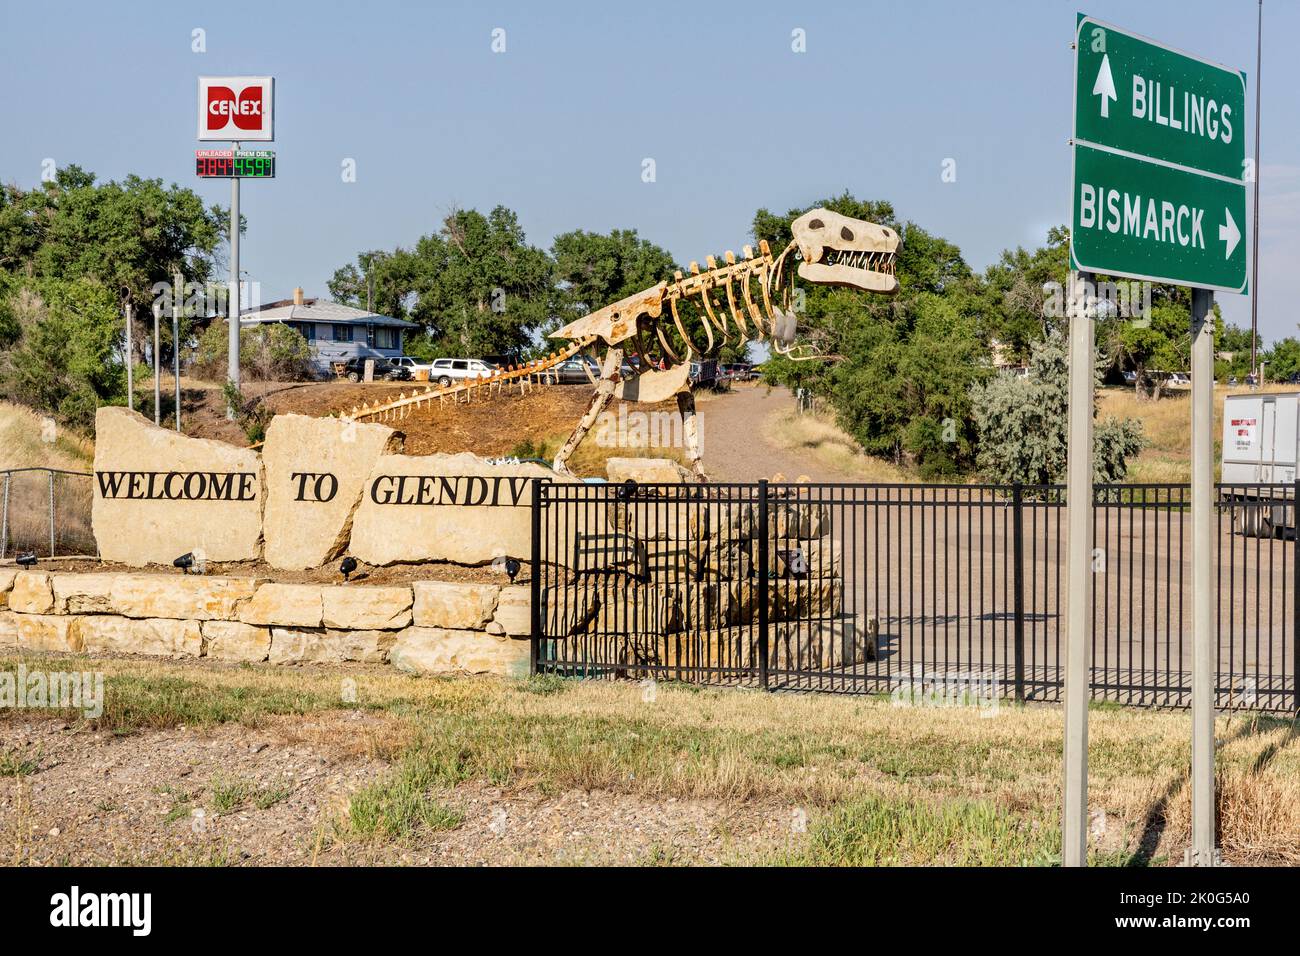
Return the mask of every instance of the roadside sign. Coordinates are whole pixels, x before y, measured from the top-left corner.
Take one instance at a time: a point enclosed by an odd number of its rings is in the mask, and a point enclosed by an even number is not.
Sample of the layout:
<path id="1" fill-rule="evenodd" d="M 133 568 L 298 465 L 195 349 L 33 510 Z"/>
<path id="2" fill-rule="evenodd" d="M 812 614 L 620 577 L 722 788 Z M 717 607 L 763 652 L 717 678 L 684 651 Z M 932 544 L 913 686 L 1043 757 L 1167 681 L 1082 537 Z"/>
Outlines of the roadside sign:
<path id="1" fill-rule="evenodd" d="M 268 76 L 198 77 L 198 141 L 274 141 L 274 79 Z"/>
<path id="2" fill-rule="evenodd" d="M 1235 292 L 1246 290 L 1246 212 L 1244 170 L 1245 75 L 1080 14 L 1076 29 L 1071 264 L 1074 270 Z"/>
<path id="3" fill-rule="evenodd" d="M 195 151 L 196 175 L 201 178 L 275 178 L 275 153 L 271 150 L 204 149 Z"/>

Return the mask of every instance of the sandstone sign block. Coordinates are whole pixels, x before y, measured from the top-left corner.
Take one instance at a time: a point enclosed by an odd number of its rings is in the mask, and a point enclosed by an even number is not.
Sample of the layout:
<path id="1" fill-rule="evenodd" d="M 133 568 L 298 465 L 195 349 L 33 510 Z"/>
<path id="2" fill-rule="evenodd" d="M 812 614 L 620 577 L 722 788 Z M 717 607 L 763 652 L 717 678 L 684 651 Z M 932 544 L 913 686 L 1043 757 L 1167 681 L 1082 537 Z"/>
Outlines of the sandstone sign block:
<path id="1" fill-rule="evenodd" d="M 217 660 L 255 663 L 267 660 L 271 645 L 271 628 L 231 621 L 204 621 L 201 627 L 206 656 Z"/>
<path id="2" fill-rule="evenodd" d="M 17 573 L 17 568 L 0 568 L 0 608 L 7 607 L 10 593 L 12 589 Z"/>
<path id="3" fill-rule="evenodd" d="M 18 645 L 18 614 L 5 610 L 0 610 L 0 648 L 12 648 Z"/>
<path id="4" fill-rule="evenodd" d="M 193 620 L 233 619 L 242 604 L 250 600 L 258 586 L 258 579 L 241 577 L 137 574 L 117 574 L 110 587 L 110 604 L 115 613 L 131 618 L 165 618 Z"/>
<path id="5" fill-rule="evenodd" d="M 491 623 L 497 625 L 500 633 L 517 637 L 530 637 L 532 632 L 530 588 L 516 585 L 501 588 L 496 610 Z"/>
<path id="6" fill-rule="evenodd" d="M 29 614 L 45 614 L 54 610 L 54 598 L 50 574 L 43 572 L 20 571 L 15 577 L 14 584 L 9 596 L 9 606 L 13 611 Z"/>
<path id="7" fill-rule="evenodd" d="M 406 587 L 326 586 L 321 588 L 323 599 L 323 622 L 326 627 L 354 629 L 396 629 L 406 627 L 412 622 L 413 589 Z"/>
<path id="8" fill-rule="evenodd" d="M 529 667 L 530 642 L 475 631 L 420 627 L 413 626 L 400 632 L 389 656 L 390 662 L 400 670 L 412 673 L 425 674 L 457 672 L 523 677 L 527 675 Z"/>
<path id="9" fill-rule="evenodd" d="M 498 585 L 464 584 L 449 582 L 423 581 L 414 583 L 413 623 L 422 626 L 469 630 L 481 628 L 491 620 L 496 609 L 500 590 Z"/>
<path id="10" fill-rule="evenodd" d="M 110 615 L 92 615 L 80 619 L 79 631 L 84 651 L 88 653 L 126 653 L 168 657 L 200 657 L 203 645 L 200 622 L 165 619 L 133 619 Z"/>
<path id="11" fill-rule="evenodd" d="M 531 551 L 532 478 L 552 478 L 551 471 L 535 463 L 492 464 L 470 453 L 425 456 L 381 455 L 368 477 L 353 525 L 350 554 L 372 565 L 441 560 L 473 565 L 487 563 L 498 557 L 529 558 Z"/>
<path id="12" fill-rule="evenodd" d="M 380 455 L 400 450 L 401 434 L 386 426 L 330 417 L 320 418 L 291 414 L 276 415 L 268 426 L 262 456 L 265 473 L 266 501 L 263 526 L 265 560 L 274 567 L 294 570 L 320 567 L 341 554 L 347 545 L 353 518 L 367 480 Z"/>
<path id="13" fill-rule="evenodd" d="M 271 629 L 270 663 L 275 664 L 361 662 L 366 663 L 381 663 L 386 662 L 389 650 L 397 638 L 397 632 L 372 630 L 362 631 L 326 629 L 275 628 Z"/>
<path id="14" fill-rule="evenodd" d="M 246 603 L 241 605 L 238 612 L 238 620 L 247 624 L 298 627 L 321 627 L 323 619 L 323 599 L 321 585 L 280 584 L 271 582 L 261 585 Z"/>
<path id="15" fill-rule="evenodd" d="M 155 426 L 140 415 L 121 407 L 104 407 L 97 410 L 92 515 L 92 529 L 103 559 L 133 566 L 170 563 L 178 556 L 190 551 L 210 561 L 256 560 L 260 552 L 263 500 L 260 457 L 254 451 L 213 440 L 192 438 Z"/>

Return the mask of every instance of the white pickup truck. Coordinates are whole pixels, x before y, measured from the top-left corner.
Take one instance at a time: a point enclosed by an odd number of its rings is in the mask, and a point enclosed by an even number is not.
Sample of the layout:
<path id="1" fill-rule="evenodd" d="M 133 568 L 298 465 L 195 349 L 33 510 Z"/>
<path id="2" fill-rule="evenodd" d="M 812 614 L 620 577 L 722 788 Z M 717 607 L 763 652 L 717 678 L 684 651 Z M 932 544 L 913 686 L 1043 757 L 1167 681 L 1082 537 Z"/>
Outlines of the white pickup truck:
<path id="1" fill-rule="evenodd" d="M 1238 530 L 1246 534 L 1272 537 L 1277 531 L 1294 527 L 1294 485 L 1297 475 L 1297 452 L 1300 447 L 1300 392 L 1292 393 L 1254 393 L 1226 396 L 1224 400 L 1220 479 L 1224 498 L 1239 504 L 1233 509 Z M 1259 507 L 1242 507 L 1241 503 L 1262 501 Z M 1250 487 L 1258 483 L 1275 485 L 1271 487 Z"/>

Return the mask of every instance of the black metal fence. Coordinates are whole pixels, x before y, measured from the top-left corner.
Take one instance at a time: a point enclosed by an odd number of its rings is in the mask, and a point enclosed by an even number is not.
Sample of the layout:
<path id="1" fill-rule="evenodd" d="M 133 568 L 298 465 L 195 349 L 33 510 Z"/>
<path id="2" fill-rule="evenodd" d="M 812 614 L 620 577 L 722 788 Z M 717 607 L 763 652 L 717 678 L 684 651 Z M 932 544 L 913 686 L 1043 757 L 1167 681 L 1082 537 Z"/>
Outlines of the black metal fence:
<path id="1" fill-rule="evenodd" d="M 96 555 L 97 549 L 91 526 L 93 488 L 91 473 L 39 467 L 0 470 L 0 559 L 11 558 L 20 553 L 31 552 L 40 557 Z"/>
<path id="2" fill-rule="evenodd" d="M 666 679 L 757 687 L 856 693 L 910 693 L 921 687 L 1032 700 L 1061 699 L 1067 605 L 1064 488 L 1057 486 L 878 484 L 783 484 L 633 485 L 540 483 L 536 485 L 533 510 L 534 670 L 568 675 Z M 1137 705 L 1187 706 L 1191 688 L 1190 491 L 1185 484 L 1097 485 L 1091 678 L 1094 697 Z M 1297 708 L 1297 576 L 1300 572 L 1295 485 L 1223 485 L 1219 487 L 1217 559 L 1218 706 L 1291 712 Z"/>

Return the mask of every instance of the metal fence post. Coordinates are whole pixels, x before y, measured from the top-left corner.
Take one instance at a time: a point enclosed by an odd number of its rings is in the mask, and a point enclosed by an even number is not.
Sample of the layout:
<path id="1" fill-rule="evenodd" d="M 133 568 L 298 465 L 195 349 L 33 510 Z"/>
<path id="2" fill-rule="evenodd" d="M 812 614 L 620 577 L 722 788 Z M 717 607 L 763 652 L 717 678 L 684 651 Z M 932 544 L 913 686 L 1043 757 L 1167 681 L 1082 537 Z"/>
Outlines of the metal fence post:
<path id="1" fill-rule="evenodd" d="M 6 471 L 4 481 L 3 504 L 3 514 L 0 518 L 0 559 L 5 558 L 8 540 L 8 523 L 10 496 L 10 489 L 12 474 Z"/>
<path id="2" fill-rule="evenodd" d="M 769 689 L 768 660 L 769 656 L 769 615 L 768 611 L 770 587 L 769 572 L 769 510 L 768 481 L 762 478 L 758 483 L 758 552 L 757 559 L 758 573 L 759 675 L 760 687 L 765 690 Z"/>
<path id="3" fill-rule="evenodd" d="M 1297 589 L 1297 582 L 1300 582 L 1300 479 L 1296 479 L 1293 488 L 1292 511 L 1292 526 L 1295 530 L 1293 537 L 1293 570 L 1292 587 L 1294 592 L 1292 597 L 1293 611 L 1292 643 L 1293 661 L 1292 671 L 1293 691 L 1293 711 L 1300 716 L 1300 589 Z"/>
<path id="4" fill-rule="evenodd" d="M 1025 622 L 1024 591 L 1023 486 L 1020 482 L 1013 485 L 1013 579 L 1014 605 L 1014 697 L 1019 704 L 1024 702 L 1024 626 Z"/>
<path id="5" fill-rule="evenodd" d="M 48 474 L 49 520 L 50 557 L 54 558 L 56 549 L 56 527 L 55 504 L 55 472 L 51 470 Z"/>
<path id="6" fill-rule="evenodd" d="M 530 631 L 530 674 L 537 675 L 540 658 L 540 643 L 542 638 L 541 587 L 541 500 L 543 479 L 535 477 L 532 481 L 532 499 L 530 512 L 531 522 L 530 589 L 531 626 Z"/>

